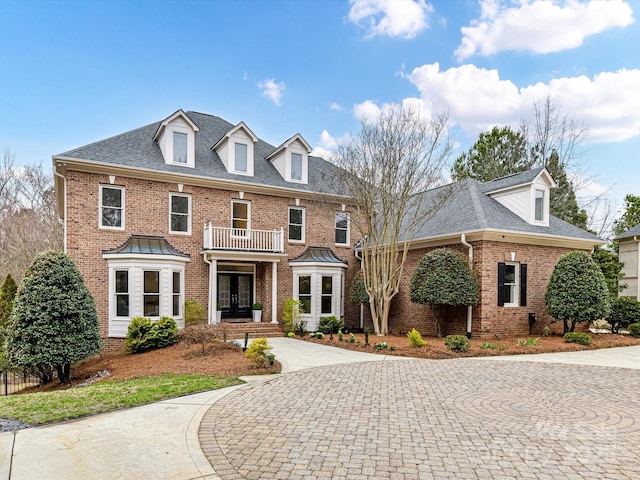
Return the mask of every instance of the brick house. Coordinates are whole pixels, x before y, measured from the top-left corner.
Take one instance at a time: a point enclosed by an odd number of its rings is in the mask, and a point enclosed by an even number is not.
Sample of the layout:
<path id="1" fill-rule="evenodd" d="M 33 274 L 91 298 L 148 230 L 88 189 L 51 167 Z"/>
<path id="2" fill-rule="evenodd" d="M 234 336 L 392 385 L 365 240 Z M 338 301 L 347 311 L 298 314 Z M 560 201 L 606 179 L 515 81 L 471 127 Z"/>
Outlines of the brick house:
<path id="1" fill-rule="evenodd" d="M 331 179 L 343 173 L 332 164 L 310 154 L 310 146 L 299 133 L 275 147 L 258 138 L 244 122 L 235 125 L 212 115 L 179 110 L 161 121 L 53 156 L 57 207 L 65 228 L 65 251 L 75 260 L 97 304 L 102 334 L 110 348 L 120 346 L 132 316 L 173 317 L 182 327 L 185 300 L 195 300 L 206 306 L 210 323 L 218 321 L 216 307 L 220 303 L 222 321 L 250 321 L 252 303 L 263 303 L 263 322 L 279 323 L 285 298 L 300 299 L 308 329 L 314 330 L 322 315 L 343 316 L 348 327 L 366 326 L 359 317 L 359 308 L 344 300 L 359 266 L 353 247 L 359 239 L 351 230 L 349 199 L 331 190 Z M 544 315 L 543 295 L 553 267 L 561 255 L 575 249 L 589 250 L 603 242 L 596 237 L 549 215 L 549 192 L 555 183 L 544 168 L 484 183 L 469 180 L 453 185 L 447 203 L 421 226 L 412 246 L 399 295 L 395 298 L 390 321 L 391 331 L 404 332 L 413 327 L 430 334 L 434 324 L 428 307 L 409 303 L 409 279 L 417 262 L 428 250 L 446 245 L 470 256 L 481 284 L 481 303 L 469 314 L 461 311 L 446 327 L 449 333 L 466 331 L 483 335 L 527 332 L 529 312 L 538 315 L 537 329 L 550 320 Z"/>
<path id="2" fill-rule="evenodd" d="M 621 283 L 626 285 L 625 289 L 619 293 L 619 297 L 630 297 L 640 301 L 640 284 L 638 275 L 640 271 L 640 224 L 624 232 L 616 237 L 619 247 L 619 259 L 623 264 Z"/>

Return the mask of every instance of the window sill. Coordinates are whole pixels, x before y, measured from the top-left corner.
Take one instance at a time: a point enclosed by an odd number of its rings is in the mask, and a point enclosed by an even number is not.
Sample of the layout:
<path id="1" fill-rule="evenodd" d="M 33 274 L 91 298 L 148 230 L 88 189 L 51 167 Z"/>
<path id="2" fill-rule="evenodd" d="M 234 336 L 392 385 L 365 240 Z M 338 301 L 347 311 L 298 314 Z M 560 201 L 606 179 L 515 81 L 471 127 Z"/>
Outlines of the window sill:
<path id="1" fill-rule="evenodd" d="M 125 227 L 124 226 L 120 227 L 106 226 L 99 225 L 99 229 L 104 230 L 125 231 Z"/>
<path id="2" fill-rule="evenodd" d="M 170 229 L 169 234 L 172 235 L 187 236 L 191 236 L 193 232 L 189 231 L 185 232 L 177 231 L 171 231 Z"/>
<path id="3" fill-rule="evenodd" d="M 305 240 L 294 240 L 288 239 L 288 243 L 290 244 L 294 244 L 303 245 L 306 243 Z"/>

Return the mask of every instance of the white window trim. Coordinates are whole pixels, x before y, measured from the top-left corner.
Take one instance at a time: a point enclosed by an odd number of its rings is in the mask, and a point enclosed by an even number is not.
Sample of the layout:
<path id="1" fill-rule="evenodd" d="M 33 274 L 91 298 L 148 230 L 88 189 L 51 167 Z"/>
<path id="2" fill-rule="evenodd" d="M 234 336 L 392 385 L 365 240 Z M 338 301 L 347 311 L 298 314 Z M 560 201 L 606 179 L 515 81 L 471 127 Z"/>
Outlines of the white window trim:
<path id="1" fill-rule="evenodd" d="M 169 195 L 169 219 L 168 217 L 169 225 L 169 233 L 173 235 L 192 235 L 192 199 L 191 194 L 170 192 Z M 186 232 L 180 231 L 176 231 L 172 230 L 172 225 L 171 218 L 173 214 L 172 209 L 172 197 L 182 197 L 188 199 L 188 211 L 187 215 L 188 219 Z"/>
<path id="2" fill-rule="evenodd" d="M 122 320 L 123 319 L 129 319 L 131 312 L 131 287 L 132 289 L 131 281 L 131 277 L 130 272 L 128 268 L 113 268 L 113 282 L 112 286 L 110 280 L 110 292 L 111 290 L 109 303 L 113 302 L 113 314 L 114 318 Z M 127 272 L 127 294 L 129 298 L 129 316 L 117 316 L 117 296 L 124 294 L 121 292 L 116 292 L 115 286 L 116 278 L 116 271 L 123 271 Z M 110 298 L 112 294 L 113 298 Z"/>
<path id="3" fill-rule="evenodd" d="M 550 190 L 546 188 L 540 188 L 540 186 L 532 186 L 531 191 L 531 209 L 530 211 L 531 219 L 529 223 L 533 225 L 545 226 L 549 226 L 550 202 Z M 536 192 L 543 192 L 543 208 L 542 213 L 543 215 L 542 220 L 536 220 L 536 210 L 535 206 L 536 202 Z"/>
<path id="4" fill-rule="evenodd" d="M 249 175 L 250 165 L 250 152 L 249 154 L 250 147 L 247 143 L 240 141 L 235 141 L 232 143 L 233 149 L 233 153 L 232 172 L 236 174 L 245 175 Z M 236 166 L 236 149 L 238 145 L 244 145 L 246 148 L 246 170 L 239 170 Z"/>
<path id="5" fill-rule="evenodd" d="M 166 128 L 164 135 L 166 139 L 165 148 L 166 152 L 166 156 L 165 160 L 167 164 L 184 167 L 195 168 L 195 133 L 188 127 L 170 123 Z M 179 133 L 187 135 L 187 159 L 186 163 L 176 162 L 174 160 L 174 133 Z"/>
<path id="6" fill-rule="evenodd" d="M 184 292 L 185 284 L 184 274 L 184 270 L 178 269 L 171 269 L 171 310 L 173 318 L 184 318 L 184 310 L 185 296 Z M 176 295 L 173 291 L 173 273 L 179 273 L 180 277 L 179 307 L 179 311 L 177 316 L 173 316 L 173 297 Z"/>
<path id="7" fill-rule="evenodd" d="M 508 285 L 506 281 L 506 266 L 513 266 L 515 271 L 515 282 L 513 283 L 514 291 L 514 302 L 507 302 L 505 297 L 504 307 L 519 307 L 520 285 L 520 262 L 505 262 L 505 286 Z"/>
<path id="8" fill-rule="evenodd" d="M 254 176 L 254 149 L 255 145 L 249 137 L 236 137 L 237 132 L 229 138 L 227 153 L 229 160 L 230 172 L 237 175 L 250 176 Z M 247 171 L 240 171 L 236 169 L 235 152 L 236 144 L 244 144 L 247 148 Z"/>
<path id="9" fill-rule="evenodd" d="M 346 214 L 347 218 L 346 241 L 346 243 L 335 243 L 336 246 L 345 247 L 349 247 L 350 245 L 350 229 L 351 225 L 350 218 L 350 214 L 351 213 L 342 211 L 340 212 L 336 212 L 334 216 L 334 238 L 335 236 L 335 232 L 337 229 L 337 216 L 341 214 Z"/>
<path id="10" fill-rule="evenodd" d="M 308 184 L 308 153 L 304 150 L 300 148 L 292 147 L 286 148 L 285 161 L 285 180 L 292 183 L 304 184 Z M 292 154 L 297 154 L 301 156 L 301 179 L 294 179 L 291 174 L 292 172 Z"/>
<path id="11" fill-rule="evenodd" d="M 293 299 L 299 300 L 299 277 L 304 276 L 311 276 L 311 309 L 310 313 L 300 315 L 307 323 L 307 328 L 312 331 L 318 328 L 320 317 L 325 316 L 331 316 L 342 317 L 344 310 L 344 292 L 345 270 L 348 266 L 341 264 L 322 264 L 318 263 L 312 264 L 303 264 L 291 265 L 293 274 Z M 322 276 L 332 276 L 332 313 L 321 313 L 322 291 Z"/>
<path id="12" fill-rule="evenodd" d="M 231 232 L 231 236 L 237 238 L 247 238 L 250 236 L 251 224 L 251 202 L 246 200 L 232 199 L 231 202 L 231 211 L 230 226 L 232 230 Z M 233 207 L 234 203 L 241 203 L 247 205 L 247 226 L 245 235 L 235 235 L 233 230 L 237 230 L 233 226 L 234 217 L 233 212 Z"/>
<path id="13" fill-rule="evenodd" d="M 183 305 L 184 301 L 186 277 L 185 275 L 187 259 L 157 255 L 137 255 L 139 256 L 115 257 L 106 257 L 108 266 L 109 297 L 108 313 L 109 311 L 108 336 L 115 338 L 122 338 L 126 336 L 128 325 L 133 317 L 144 317 L 144 271 L 160 270 L 160 302 L 159 317 L 151 317 L 154 321 L 164 316 L 174 318 L 179 328 L 184 328 L 184 312 Z M 115 302 L 115 270 L 129 271 L 129 317 L 118 317 Z M 181 317 L 173 317 L 173 305 L 172 276 L 174 271 L 179 271 L 181 275 L 182 288 Z"/>
<path id="14" fill-rule="evenodd" d="M 116 185 L 107 185 L 99 184 L 99 197 L 98 220 L 98 224 L 100 229 L 111 230 L 125 230 L 126 210 L 126 206 L 125 187 Z M 103 190 L 105 188 L 117 190 L 120 190 L 121 194 L 121 226 L 110 226 L 102 224 L 103 194 Z"/>
<path id="15" fill-rule="evenodd" d="M 288 243 L 299 244 L 303 244 L 307 241 L 305 240 L 306 230 L 306 207 L 290 206 L 289 205 L 287 215 L 288 215 L 287 232 Z M 301 236 L 301 240 L 298 240 L 289 238 L 289 226 L 292 225 L 290 219 L 291 221 L 290 214 L 291 210 L 301 210 L 302 212 Z"/>

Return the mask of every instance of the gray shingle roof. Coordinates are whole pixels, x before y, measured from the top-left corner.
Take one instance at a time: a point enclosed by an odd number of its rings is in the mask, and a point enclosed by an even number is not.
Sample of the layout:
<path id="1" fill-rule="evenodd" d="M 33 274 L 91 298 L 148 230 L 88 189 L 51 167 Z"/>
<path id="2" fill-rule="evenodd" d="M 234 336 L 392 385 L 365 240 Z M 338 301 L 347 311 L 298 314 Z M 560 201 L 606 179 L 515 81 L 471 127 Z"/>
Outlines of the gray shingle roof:
<path id="1" fill-rule="evenodd" d="M 239 175 L 227 172 L 218 154 L 210 149 L 235 125 L 215 116 L 190 111 L 185 113 L 200 129 L 195 136 L 195 168 L 166 164 L 163 157 L 158 143 L 153 140 L 161 121 L 75 149 L 59 154 L 63 156 L 117 165 L 200 176 L 205 178 L 235 180 L 255 184 L 289 188 L 314 192 L 332 192 L 329 182 L 332 177 L 340 174 L 340 170 L 322 158 L 309 156 L 309 185 L 285 181 L 272 164 L 265 158 L 277 148 L 260 139 L 255 146 L 254 177 Z"/>
<path id="2" fill-rule="evenodd" d="M 499 178 L 486 182 L 480 184 L 480 190 L 486 193 L 505 189 L 521 185 L 525 185 L 530 183 L 544 170 L 543 166 L 538 168 L 519 173 L 514 174 Z"/>
<path id="3" fill-rule="evenodd" d="M 640 236 L 640 224 L 639 224 L 622 233 L 615 238 L 619 240 L 623 239 L 630 238 L 631 238 L 635 236 Z"/>
<path id="4" fill-rule="evenodd" d="M 180 251 L 174 247 L 162 236 L 138 235 L 132 235 L 124 242 L 115 248 L 103 250 L 102 254 L 134 254 L 157 255 L 164 255 L 179 256 L 189 258 L 189 254 Z"/>
<path id="5" fill-rule="evenodd" d="M 432 237 L 459 234 L 472 231 L 492 229 L 525 233 L 550 235 L 588 240 L 600 242 L 599 238 L 592 234 L 553 216 L 549 216 L 549 227 L 532 225 L 527 222 L 484 192 L 487 185 L 471 179 L 467 179 L 460 182 L 423 193 L 423 203 L 427 206 L 436 204 L 443 195 L 448 195 L 442 207 L 437 210 L 416 229 L 413 236 L 414 239 L 424 239 Z"/>

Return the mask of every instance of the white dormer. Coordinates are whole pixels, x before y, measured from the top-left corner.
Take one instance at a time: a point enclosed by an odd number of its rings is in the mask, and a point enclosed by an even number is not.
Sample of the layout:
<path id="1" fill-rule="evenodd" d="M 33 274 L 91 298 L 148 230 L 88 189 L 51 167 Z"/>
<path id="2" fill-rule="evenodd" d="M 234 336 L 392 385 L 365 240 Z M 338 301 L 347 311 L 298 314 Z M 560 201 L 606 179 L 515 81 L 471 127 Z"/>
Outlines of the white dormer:
<path id="1" fill-rule="evenodd" d="M 487 192 L 487 194 L 526 221 L 532 225 L 549 226 L 550 190 L 556 187 L 556 184 L 546 168 L 542 168 L 535 177 L 523 178 L 523 182 L 518 182 L 518 177 L 526 177 L 527 172 L 513 176 L 514 182 L 508 183 L 500 188 Z M 501 178 L 495 181 L 500 184 Z"/>
<path id="2" fill-rule="evenodd" d="M 158 142 L 166 164 L 185 166 L 193 168 L 195 165 L 195 133 L 200 130 L 195 123 L 180 109 L 163 121 L 158 128 L 154 136 L 154 141 Z"/>
<path id="3" fill-rule="evenodd" d="M 258 139 L 255 135 L 244 122 L 241 122 L 225 134 L 212 148 L 220 157 L 228 172 L 241 175 L 254 176 L 254 146 Z"/>
<path id="4" fill-rule="evenodd" d="M 308 184 L 308 156 L 311 151 L 311 147 L 300 134 L 296 134 L 278 147 L 267 158 L 275 167 L 280 174 L 286 181 L 295 183 Z"/>

